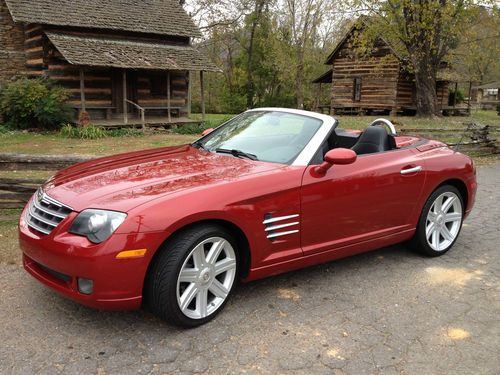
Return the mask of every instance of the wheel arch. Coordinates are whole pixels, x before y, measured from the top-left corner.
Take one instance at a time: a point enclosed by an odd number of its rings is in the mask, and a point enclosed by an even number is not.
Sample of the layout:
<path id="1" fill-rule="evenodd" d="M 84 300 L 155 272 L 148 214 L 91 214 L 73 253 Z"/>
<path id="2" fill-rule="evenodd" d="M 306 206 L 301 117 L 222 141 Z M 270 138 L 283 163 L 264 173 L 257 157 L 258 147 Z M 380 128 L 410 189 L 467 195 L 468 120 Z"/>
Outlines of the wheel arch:
<path id="1" fill-rule="evenodd" d="M 452 178 L 444 181 L 437 186 L 431 193 L 431 195 L 434 191 L 442 186 L 446 185 L 450 185 L 455 187 L 459 191 L 462 198 L 463 203 L 464 203 L 463 207 L 463 211 L 465 212 L 468 206 L 469 194 L 467 186 L 464 181 L 458 178 Z"/>
<path id="2" fill-rule="evenodd" d="M 143 289 L 146 285 L 146 280 L 149 274 L 151 268 L 161 252 L 161 248 L 170 241 L 177 236 L 182 235 L 183 232 L 197 226 L 209 224 L 215 224 L 227 230 L 234 236 L 237 243 L 237 249 L 239 257 L 239 278 L 245 278 L 249 273 L 251 261 L 250 244 L 246 235 L 240 227 L 231 221 L 223 219 L 204 219 L 202 220 L 195 221 L 175 228 L 164 240 L 159 246 L 152 258 L 150 259 L 145 276 L 145 281 L 143 284 Z"/>

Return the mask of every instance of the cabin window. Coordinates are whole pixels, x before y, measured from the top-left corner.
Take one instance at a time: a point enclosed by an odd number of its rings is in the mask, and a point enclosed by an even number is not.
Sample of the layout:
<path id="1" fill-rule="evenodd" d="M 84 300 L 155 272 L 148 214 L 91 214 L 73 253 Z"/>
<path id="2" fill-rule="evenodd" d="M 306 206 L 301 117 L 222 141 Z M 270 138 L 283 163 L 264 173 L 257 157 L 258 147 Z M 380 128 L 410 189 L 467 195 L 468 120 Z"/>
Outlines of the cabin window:
<path id="1" fill-rule="evenodd" d="M 167 96 L 167 79 L 166 75 L 155 75 L 150 77 L 150 92 L 152 96 Z"/>
<path id="2" fill-rule="evenodd" d="M 354 78 L 354 91 L 353 100 L 356 101 L 360 101 L 361 99 L 361 89 L 362 81 L 361 77 L 358 77 Z"/>

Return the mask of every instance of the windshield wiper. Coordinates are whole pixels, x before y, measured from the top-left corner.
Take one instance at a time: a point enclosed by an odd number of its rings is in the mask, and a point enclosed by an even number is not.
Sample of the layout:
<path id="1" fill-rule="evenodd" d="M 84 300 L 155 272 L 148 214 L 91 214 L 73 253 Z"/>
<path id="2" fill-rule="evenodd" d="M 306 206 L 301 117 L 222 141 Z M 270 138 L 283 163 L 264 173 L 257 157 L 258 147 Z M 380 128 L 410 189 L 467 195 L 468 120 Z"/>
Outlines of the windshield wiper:
<path id="1" fill-rule="evenodd" d="M 217 148 L 215 151 L 218 153 L 224 153 L 231 154 L 236 157 L 244 157 L 251 160 L 258 160 L 257 156 L 253 154 L 247 153 L 243 151 L 235 149 L 231 149 Z"/>
<path id="2" fill-rule="evenodd" d="M 205 147 L 201 141 L 197 141 L 193 143 L 192 146 L 196 148 L 202 149 L 208 151 L 206 147 Z"/>

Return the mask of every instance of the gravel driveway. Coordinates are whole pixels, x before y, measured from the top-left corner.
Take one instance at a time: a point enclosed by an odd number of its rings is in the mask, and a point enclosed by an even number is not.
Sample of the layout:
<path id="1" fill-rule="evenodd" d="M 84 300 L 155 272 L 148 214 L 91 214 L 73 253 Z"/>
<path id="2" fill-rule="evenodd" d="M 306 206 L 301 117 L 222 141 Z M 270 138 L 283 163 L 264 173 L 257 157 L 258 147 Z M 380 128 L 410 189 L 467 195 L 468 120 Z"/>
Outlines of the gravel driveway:
<path id="1" fill-rule="evenodd" d="M 497 374 L 500 367 L 500 295 L 499 291 L 500 249 L 500 164 L 479 169 L 479 189 L 476 206 L 453 250 L 443 257 L 432 259 L 419 256 L 399 245 L 366 254 L 240 286 L 223 313 L 214 321 L 203 327 L 190 330 L 172 328 L 143 311 L 122 313 L 93 311 L 62 298 L 33 280 L 18 266 L 0 266 L 0 374 L 147 373 L 260 373 L 391 374 Z"/>

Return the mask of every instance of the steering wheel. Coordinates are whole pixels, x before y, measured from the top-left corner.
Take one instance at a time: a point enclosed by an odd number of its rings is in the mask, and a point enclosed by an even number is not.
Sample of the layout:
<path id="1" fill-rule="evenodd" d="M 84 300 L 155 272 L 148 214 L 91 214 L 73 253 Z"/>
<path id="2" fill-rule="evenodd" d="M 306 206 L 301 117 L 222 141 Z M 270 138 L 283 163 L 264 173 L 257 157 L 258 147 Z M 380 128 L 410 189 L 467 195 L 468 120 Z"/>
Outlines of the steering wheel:
<path id="1" fill-rule="evenodd" d="M 389 130 L 391 135 L 396 136 L 396 131 L 395 127 L 392 122 L 386 119 L 382 118 L 377 118 L 379 119 L 375 119 L 370 125 L 371 126 L 385 125 Z"/>

